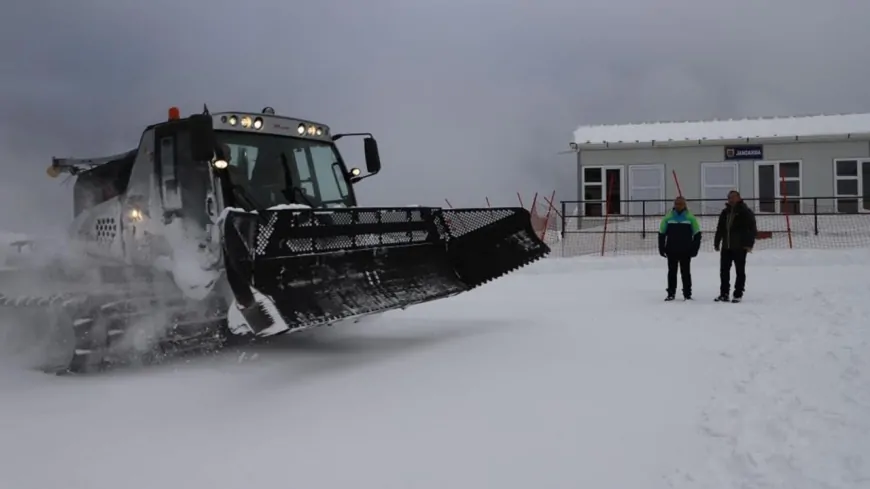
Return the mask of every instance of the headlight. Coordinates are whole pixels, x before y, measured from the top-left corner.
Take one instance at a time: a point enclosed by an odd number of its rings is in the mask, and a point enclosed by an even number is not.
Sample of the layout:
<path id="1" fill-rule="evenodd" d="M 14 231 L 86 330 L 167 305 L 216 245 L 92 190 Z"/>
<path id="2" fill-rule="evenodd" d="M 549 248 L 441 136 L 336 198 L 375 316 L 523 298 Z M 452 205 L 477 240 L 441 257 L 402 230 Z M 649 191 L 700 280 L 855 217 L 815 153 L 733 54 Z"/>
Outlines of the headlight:
<path id="1" fill-rule="evenodd" d="M 222 159 L 218 159 L 213 162 L 213 166 L 217 169 L 221 169 L 222 170 L 227 168 L 228 167 L 228 163 L 227 161 Z"/>
<path id="2" fill-rule="evenodd" d="M 316 134 L 316 127 L 314 126 L 309 126 L 308 129 L 308 134 L 313 136 L 314 135 Z"/>
<path id="3" fill-rule="evenodd" d="M 247 128 L 251 127 L 252 123 L 252 119 L 248 116 L 244 116 L 241 120 L 241 126 L 245 128 Z"/>
<path id="4" fill-rule="evenodd" d="M 323 134 L 323 129 L 321 127 L 317 127 L 316 130 L 316 135 L 318 136 L 322 136 Z"/>
<path id="5" fill-rule="evenodd" d="M 305 134 L 306 129 L 304 124 L 300 123 L 297 129 L 298 134 L 302 135 Z"/>
<path id="6" fill-rule="evenodd" d="M 228 121 L 231 126 L 235 126 L 237 124 L 238 120 L 236 116 L 234 115 L 232 116 L 230 116 Z"/>
<path id="7" fill-rule="evenodd" d="M 350 171 L 351 176 L 355 177 L 360 175 L 361 174 L 361 170 L 358 168 L 352 168 Z"/>
<path id="8" fill-rule="evenodd" d="M 258 117 L 253 122 L 253 127 L 258 130 L 262 128 L 263 126 L 263 119 Z"/>

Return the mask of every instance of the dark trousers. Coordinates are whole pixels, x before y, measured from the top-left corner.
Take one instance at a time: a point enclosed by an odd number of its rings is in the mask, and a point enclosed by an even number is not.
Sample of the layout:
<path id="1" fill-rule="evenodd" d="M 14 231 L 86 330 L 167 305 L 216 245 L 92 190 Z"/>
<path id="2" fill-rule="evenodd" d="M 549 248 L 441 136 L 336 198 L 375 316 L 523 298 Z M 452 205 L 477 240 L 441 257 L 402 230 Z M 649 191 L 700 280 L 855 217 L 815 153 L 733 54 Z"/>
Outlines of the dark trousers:
<path id="1" fill-rule="evenodd" d="M 667 291 L 670 296 L 676 294 L 677 278 L 678 268 L 679 270 L 683 287 L 683 294 L 687 296 L 691 295 L 692 288 L 691 269 L 691 256 L 667 256 L 668 268 L 668 286 Z"/>
<path id="2" fill-rule="evenodd" d="M 734 297 L 742 297 L 744 291 L 746 278 L 745 269 L 747 255 L 747 251 L 743 250 L 722 249 L 720 253 L 720 295 L 728 295 L 730 291 L 730 276 L 731 266 L 733 262 L 736 273 L 736 278 L 734 286 Z"/>

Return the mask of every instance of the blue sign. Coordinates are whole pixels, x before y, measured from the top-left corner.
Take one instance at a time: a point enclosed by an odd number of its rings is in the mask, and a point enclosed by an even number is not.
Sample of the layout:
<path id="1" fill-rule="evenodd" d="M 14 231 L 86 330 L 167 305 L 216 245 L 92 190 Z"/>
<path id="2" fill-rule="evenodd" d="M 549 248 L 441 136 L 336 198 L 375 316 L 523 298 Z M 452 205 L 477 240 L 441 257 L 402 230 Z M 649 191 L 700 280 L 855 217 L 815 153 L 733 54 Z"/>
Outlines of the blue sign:
<path id="1" fill-rule="evenodd" d="M 725 160 L 763 160 L 763 145 L 740 145 L 738 146 L 725 146 Z"/>

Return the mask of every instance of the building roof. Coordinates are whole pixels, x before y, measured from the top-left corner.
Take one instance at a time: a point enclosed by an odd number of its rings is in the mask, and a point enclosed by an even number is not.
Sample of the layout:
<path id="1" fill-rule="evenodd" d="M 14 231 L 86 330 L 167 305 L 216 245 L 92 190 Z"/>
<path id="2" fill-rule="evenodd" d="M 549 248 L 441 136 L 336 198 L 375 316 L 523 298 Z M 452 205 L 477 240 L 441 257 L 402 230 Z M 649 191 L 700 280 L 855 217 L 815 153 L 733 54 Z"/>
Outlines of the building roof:
<path id="1" fill-rule="evenodd" d="M 789 138 L 797 139 L 818 136 L 830 136 L 865 135 L 870 134 L 870 113 L 854 114 L 820 115 L 791 117 L 675 122 L 661 122 L 607 125 L 594 125 L 580 126 L 574 133 L 574 142 L 578 145 L 605 145 L 614 144 L 626 146 L 649 145 L 655 143 L 682 142 L 700 144 L 704 142 Z"/>

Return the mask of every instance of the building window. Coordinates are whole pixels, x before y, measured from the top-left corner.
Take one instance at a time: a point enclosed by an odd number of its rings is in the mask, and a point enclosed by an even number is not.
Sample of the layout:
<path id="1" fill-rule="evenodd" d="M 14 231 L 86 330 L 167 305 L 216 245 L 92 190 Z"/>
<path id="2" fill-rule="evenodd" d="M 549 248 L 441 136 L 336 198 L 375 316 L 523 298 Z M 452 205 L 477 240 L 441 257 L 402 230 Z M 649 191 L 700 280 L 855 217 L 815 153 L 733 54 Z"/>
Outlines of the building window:
<path id="1" fill-rule="evenodd" d="M 797 214 L 801 213 L 801 192 L 802 186 L 801 179 L 802 173 L 800 160 L 790 160 L 788 161 L 757 161 L 755 168 L 756 173 L 755 178 L 757 205 L 757 213 L 780 213 Z"/>
<path id="2" fill-rule="evenodd" d="M 870 211 L 870 158 L 856 158 L 854 159 L 838 159 L 834 161 L 834 177 L 836 204 L 836 212 L 843 213 L 854 213 Z"/>
<path id="3" fill-rule="evenodd" d="M 605 211 L 610 214 L 621 214 L 622 201 L 621 196 L 623 181 L 622 166 L 590 166 L 582 168 L 582 189 L 583 211 L 585 216 L 593 217 L 605 215 Z"/>
<path id="4" fill-rule="evenodd" d="M 627 174 L 628 186 L 627 212 L 629 216 L 660 216 L 665 214 L 666 205 L 665 196 L 666 187 L 665 170 L 665 164 L 640 164 L 628 166 Z"/>
<path id="5" fill-rule="evenodd" d="M 700 214 L 718 214 L 722 209 L 727 198 L 728 194 L 731 190 L 739 190 L 739 165 L 735 162 L 710 162 L 701 164 L 701 180 L 702 184 L 701 191 L 701 205 Z"/>

